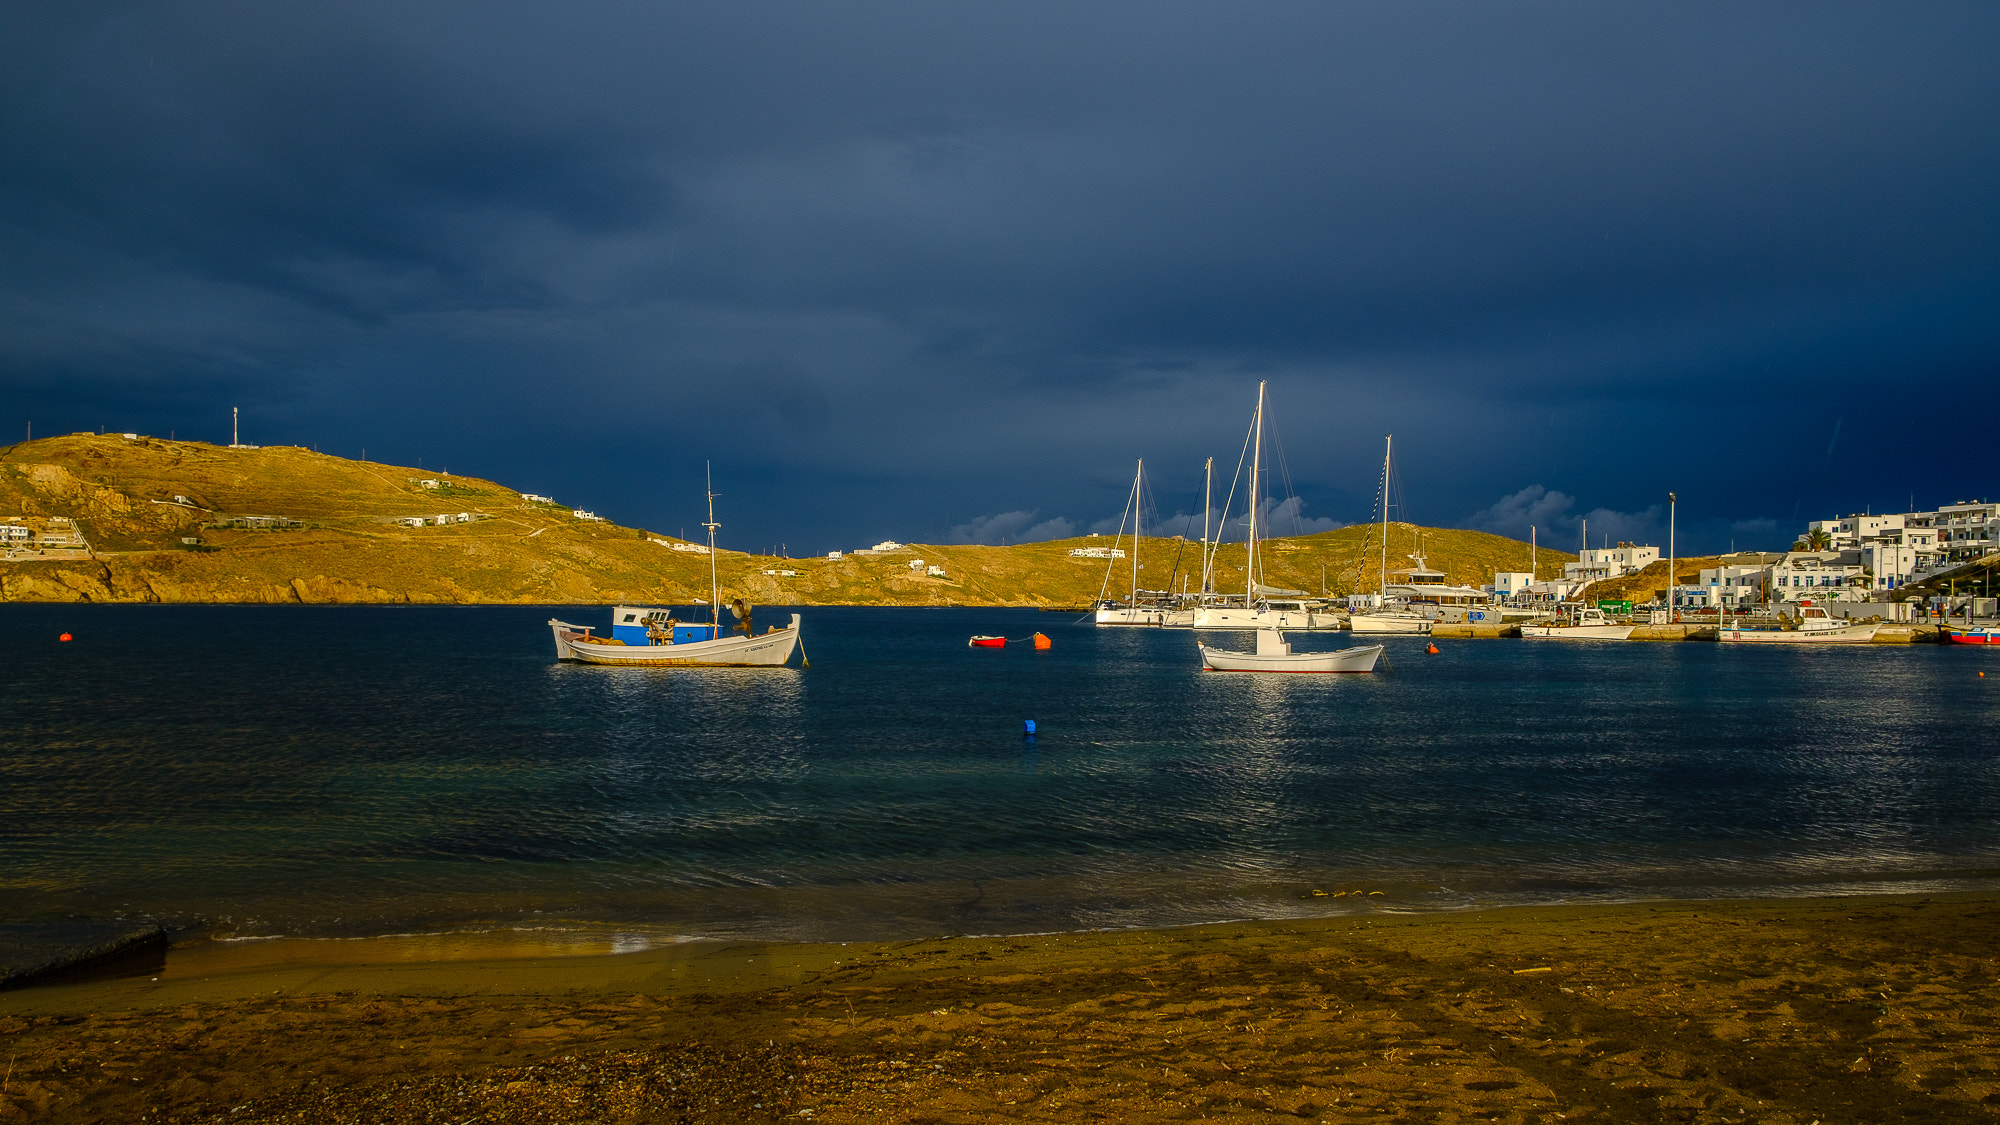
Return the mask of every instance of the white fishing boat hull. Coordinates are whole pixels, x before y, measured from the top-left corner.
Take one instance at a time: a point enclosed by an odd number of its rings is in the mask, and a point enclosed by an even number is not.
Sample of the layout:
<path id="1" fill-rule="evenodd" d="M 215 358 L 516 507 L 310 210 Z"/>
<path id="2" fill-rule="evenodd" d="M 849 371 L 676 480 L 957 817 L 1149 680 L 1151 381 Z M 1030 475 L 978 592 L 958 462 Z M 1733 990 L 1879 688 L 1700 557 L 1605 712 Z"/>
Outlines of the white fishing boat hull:
<path id="1" fill-rule="evenodd" d="M 1717 640 L 1728 642 L 1805 644 L 1871 644 L 1880 626 L 1872 623 L 1830 628 L 1789 630 L 1755 630 L 1727 627 L 1720 629 Z"/>
<path id="2" fill-rule="evenodd" d="M 1592 625 L 1553 626 L 1549 625 L 1525 625 L 1521 627 L 1521 635 L 1525 638 L 1580 640 L 1627 640 L 1637 625 L 1598 624 Z"/>
<path id="3" fill-rule="evenodd" d="M 1199 645 L 1204 670 L 1277 673 L 1368 673 L 1373 671 L 1383 651 L 1382 645 L 1360 646 L 1331 652 L 1269 655 L 1244 653 L 1213 648 Z"/>
<path id="4" fill-rule="evenodd" d="M 1095 624 L 1099 626 L 1159 626 L 1163 624 L 1167 611 L 1155 607 L 1135 606 L 1099 608 L 1095 612 Z"/>
<path id="5" fill-rule="evenodd" d="M 725 636 L 710 640 L 660 645 L 626 645 L 595 643 L 582 628 L 553 618 L 549 622 L 555 642 L 557 659 L 593 664 L 653 667 L 734 667 L 777 666 L 786 664 L 800 641 L 801 615 L 793 613 L 789 626 L 753 636 Z"/>
<path id="6" fill-rule="evenodd" d="M 1350 630 L 1356 634 L 1401 635 L 1431 633 L 1433 621 L 1418 614 L 1391 612 L 1355 614 L 1350 616 Z"/>
<path id="7" fill-rule="evenodd" d="M 1293 653 L 1280 632 L 1274 629 L 1260 629 L 1257 634 L 1257 652 L 1246 653 L 1197 645 L 1204 670 L 1280 673 L 1371 673 L 1383 652 L 1382 645 L 1358 646 L 1329 652 Z"/>

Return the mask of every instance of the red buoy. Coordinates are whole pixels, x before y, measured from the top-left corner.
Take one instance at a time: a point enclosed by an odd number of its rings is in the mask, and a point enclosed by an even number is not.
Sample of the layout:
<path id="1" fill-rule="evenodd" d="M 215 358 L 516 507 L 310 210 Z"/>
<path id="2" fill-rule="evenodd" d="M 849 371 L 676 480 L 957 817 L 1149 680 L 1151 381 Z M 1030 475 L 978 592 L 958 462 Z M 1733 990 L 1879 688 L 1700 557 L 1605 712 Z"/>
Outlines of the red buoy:
<path id="1" fill-rule="evenodd" d="M 65 632 L 59 635 L 59 641 L 64 642 L 68 642 L 73 639 L 72 634 Z"/>

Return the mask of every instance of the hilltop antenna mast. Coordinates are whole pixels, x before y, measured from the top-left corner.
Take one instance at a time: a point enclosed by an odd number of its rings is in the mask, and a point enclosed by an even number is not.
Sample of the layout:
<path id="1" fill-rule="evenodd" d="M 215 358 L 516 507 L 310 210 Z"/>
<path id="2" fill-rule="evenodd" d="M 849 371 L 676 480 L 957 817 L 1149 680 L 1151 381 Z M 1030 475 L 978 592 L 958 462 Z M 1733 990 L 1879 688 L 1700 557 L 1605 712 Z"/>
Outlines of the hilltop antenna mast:
<path id="1" fill-rule="evenodd" d="M 232 406 L 232 448 L 236 447 L 240 445 L 239 422 L 239 408 Z"/>

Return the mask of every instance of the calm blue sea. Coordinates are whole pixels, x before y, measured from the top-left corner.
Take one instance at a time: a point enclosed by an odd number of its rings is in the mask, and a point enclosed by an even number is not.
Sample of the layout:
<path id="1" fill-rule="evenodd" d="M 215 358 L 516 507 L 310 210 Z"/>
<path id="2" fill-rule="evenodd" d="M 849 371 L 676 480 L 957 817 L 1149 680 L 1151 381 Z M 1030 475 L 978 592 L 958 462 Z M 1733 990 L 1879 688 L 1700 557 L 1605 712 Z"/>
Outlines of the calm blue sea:
<path id="1" fill-rule="evenodd" d="M 0 921 L 143 918 L 245 934 L 352 935 L 591 922 L 693 936 L 839 940 L 1150 925 L 1387 909 L 1437 910 L 1522 902 L 1936 889 L 1980 885 L 2000 873 L 2000 661 L 1991 651 L 1933 646 L 1792 651 L 1698 643 L 1439 642 L 1392 638 L 1387 670 L 1371 677 L 1201 674 L 1189 631 L 1093 630 L 1065 615 L 1006 610 L 804 609 L 808 670 L 649 671 L 555 664 L 546 618 L 608 624 L 608 609 L 66 606 L 0 606 Z M 1039 628 L 1055 639 L 1052 651 L 967 649 L 973 632 L 1023 638 Z M 1351 644 L 1346 636 L 1298 636 L 1299 648 Z"/>

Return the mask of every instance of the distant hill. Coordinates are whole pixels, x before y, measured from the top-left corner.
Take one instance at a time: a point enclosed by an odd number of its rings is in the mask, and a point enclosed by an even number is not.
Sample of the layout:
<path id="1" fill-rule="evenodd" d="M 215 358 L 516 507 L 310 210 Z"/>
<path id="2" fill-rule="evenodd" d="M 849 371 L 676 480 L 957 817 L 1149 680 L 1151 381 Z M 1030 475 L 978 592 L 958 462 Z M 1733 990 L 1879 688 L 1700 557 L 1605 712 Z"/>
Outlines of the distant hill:
<path id="1" fill-rule="evenodd" d="M 0 450 L 0 515 L 45 530 L 53 516 L 72 521 L 88 550 L 12 553 L 0 566 L 0 600 L 219 603 L 688 603 L 709 593 L 709 558 L 670 546 L 679 539 L 593 520 L 490 481 L 328 456 L 297 447 L 236 448 L 113 434 L 51 437 Z M 1071 557 L 1074 548 L 1110 545 L 1103 537 L 1004 547 L 921 545 L 886 554 L 792 560 L 724 551 L 715 557 L 725 596 L 766 604 L 1085 606 L 1105 582 L 1107 560 Z M 1315 593 L 1373 591 L 1380 567 L 1379 529 L 1361 526 L 1266 544 L 1267 582 Z M 1481 532 L 1391 524 L 1389 567 L 1406 567 L 1420 540 L 1431 565 L 1459 583 L 1481 585 L 1498 569 L 1528 570 L 1529 545 Z M 1151 537 L 1141 543 L 1142 586 L 1198 587 L 1199 544 Z M 1215 586 L 1226 591 L 1242 586 L 1243 548 L 1239 543 L 1221 550 Z M 1574 556 L 1543 549 L 1539 573 L 1552 577 Z M 1130 585 L 1129 559 L 1111 568 L 1110 591 L 1121 595 Z"/>

